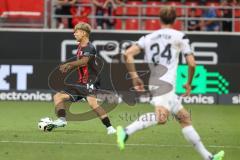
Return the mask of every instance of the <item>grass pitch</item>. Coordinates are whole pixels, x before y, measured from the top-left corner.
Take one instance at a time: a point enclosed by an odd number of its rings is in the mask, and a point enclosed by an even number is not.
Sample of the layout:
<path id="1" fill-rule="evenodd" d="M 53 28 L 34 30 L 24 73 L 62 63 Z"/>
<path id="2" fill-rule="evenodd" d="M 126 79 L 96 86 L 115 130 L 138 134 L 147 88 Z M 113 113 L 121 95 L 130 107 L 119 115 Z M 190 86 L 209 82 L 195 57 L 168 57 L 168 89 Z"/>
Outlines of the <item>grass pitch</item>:
<path id="1" fill-rule="evenodd" d="M 41 102 L 0 102 L 0 160 L 40 160 L 44 159 L 51 160 L 152 160 L 156 159 L 161 160 L 202 160 L 195 150 L 185 141 L 181 133 L 181 129 L 177 122 L 170 116 L 167 125 L 154 127 L 138 132 L 131 136 L 124 151 L 119 151 L 116 145 L 116 139 L 115 135 L 107 135 L 106 130 L 99 119 L 95 119 L 83 122 L 69 122 L 67 127 L 58 129 L 49 133 L 41 132 L 37 127 L 37 123 L 39 119 L 46 116 L 55 118 L 53 104 Z M 240 156 L 240 106 L 205 105 L 192 105 L 186 107 L 191 113 L 193 124 L 200 135 L 204 143 L 212 153 L 223 149 L 226 153 L 225 160 L 239 160 Z M 125 126 L 137 118 L 137 116 L 145 112 L 153 112 L 153 107 L 147 104 L 140 104 L 133 107 L 129 107 L 121 103 L 116 109 L 109 113 L 113 126 L 121 125 Z M 87 104 L 81 103 L 73 104 L 73 111 L 80 113 L 88 109 Z"/>

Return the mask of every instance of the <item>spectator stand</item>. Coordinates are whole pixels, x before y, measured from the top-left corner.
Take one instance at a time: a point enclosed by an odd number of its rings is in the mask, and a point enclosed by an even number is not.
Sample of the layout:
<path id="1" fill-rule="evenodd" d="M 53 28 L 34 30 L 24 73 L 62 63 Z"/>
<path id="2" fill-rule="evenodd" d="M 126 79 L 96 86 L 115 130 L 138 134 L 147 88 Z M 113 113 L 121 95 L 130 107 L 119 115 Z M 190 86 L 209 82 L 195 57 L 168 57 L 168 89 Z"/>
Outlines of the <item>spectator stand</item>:
<path id="1" fill-rule="evenodd" d="M 104 16 L 97 17 L 94 12 L 94 6 L 90 0 L 79 0 L 80 3 L 77 3 L 73 9 L 72 15 L 63 15 L 59 16 L 54 13 L 55 7 L 52 0 L 38 0 L 38 6 L 35 0 L 14 0 L 14 5 L 11 0 L 3 0 L 5 1 L 0 1 L 0 5 L 4 7 L 0 7 L 0 17 L 1 27 L 19 27 L 52 28 L 56 28 L 55 22 L 57 17 L 72 18 L 75 20 L 74 25 L 83 19 L 82 15 L 86 15 L 84 21 L 89 22 L 95 29 L 96 23 L 96 18 L 111 18 L 115 19 L 115 29 L 124 30 L 155 30 L 162 27 L 159 19 L 159 15 L 161 7 L 165 5 L 171 5 L 176 7 L 177 12 L 178 16 L 175 25 L 174 23 L 174 28 L 181 30 L 186 31 L 188 27 L 188 20 L 196 20 L 201 21 L 206 20 L 217 21 L 221 23 L 224 21 L 232 21 L 232 30 L 240 32 L 240 4 L 235 4 L 231 6 L 221 6 L 220 2 L 215 1 L 211 2 L 207 1 L 203 1 L 202 3 L 198 3 L 195 1 L 190 1 L 186 0 L 176 1 L 178 0 L 173 1 L 161 0 L 162 1 L 153 0 L 149 1 L 145 0 L 127 0 L 124 5 L 117 5 L 116 9 L 113 15 L 102 17 Z M 203 13 L 203 10 L 211 7 L 216 8 L 217 12 L 217 17 L 209 19 L 202 17 Z M 221 9 L 228 9 L 232 11 L 232 18 L 223 18 L 221 14 Z M 191 8 L 196 8 L 196 17 L 189 17 L 189 12 Z M 27 21 L 22 22 L 16 21 L 22 19 L 18 17 L 24 17 Z M 34 2 L 34 5 L 28 5 Z M 23 4 L 27 3 L 27 5 Z"/>
<path id="2" fill-rule="evenodd" d="M 37 0 L 39 1 L 31 0 L 23 0 L 25 1 L 19 0 L 5 0 L 0 2 L 0 26 L 3 27 L 19 27 L 23 28 L 27 27 L 34 28 L 47 28 L 48 26 L 47 22 L 48 18 L 47 19 L 48 15 L 47 14 L 49 13 L 47 9 L 48 4 L 48 0 Z"/>

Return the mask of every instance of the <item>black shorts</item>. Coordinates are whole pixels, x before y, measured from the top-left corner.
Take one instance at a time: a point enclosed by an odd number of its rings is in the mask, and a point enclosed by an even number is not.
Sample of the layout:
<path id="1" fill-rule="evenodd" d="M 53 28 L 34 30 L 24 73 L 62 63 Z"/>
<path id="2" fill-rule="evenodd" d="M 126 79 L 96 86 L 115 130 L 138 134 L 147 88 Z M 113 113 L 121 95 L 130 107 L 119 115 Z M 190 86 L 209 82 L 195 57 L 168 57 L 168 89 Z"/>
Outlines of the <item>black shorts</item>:
<path id="1" fill-rule="evenodd" d="M 96 84 L 81 84 L 67 85 L 64 90 L 64 92 L 70 96 L 70 101 L 72 102 L 76 102 L 82 100 L 80 99 L 85 99 L 86 101 L 86 97 L 89 96 L 96 96 L 96 92 L 98 88 L 99 90 L 99 83 L 94 83 Z"/>

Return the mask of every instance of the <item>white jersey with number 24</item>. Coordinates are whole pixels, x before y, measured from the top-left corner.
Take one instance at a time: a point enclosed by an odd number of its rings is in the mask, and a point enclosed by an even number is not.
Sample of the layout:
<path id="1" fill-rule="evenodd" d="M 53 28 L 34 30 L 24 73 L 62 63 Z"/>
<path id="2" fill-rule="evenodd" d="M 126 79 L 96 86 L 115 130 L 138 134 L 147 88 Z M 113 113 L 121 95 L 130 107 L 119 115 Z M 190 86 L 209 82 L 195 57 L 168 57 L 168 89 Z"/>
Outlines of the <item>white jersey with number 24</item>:
<path id="1" fill-rule="evenodd" d="M 164 28 L 166 29 L 161 29 L 142 37 L 137 41 L 137 45 L 138 45 L 144 50 L 145 54 L 144 58 L 145 62 L 149 63 L 160 64 L 164 66 L 168 69 L 166 73 L 163 76 L 159 77 L 159 79 L 167 82 L 173 85 L 175 91 L 176 75 L 179 57 L 180 52 L 181 53 L 185 56 L 188 54 L 192 54 L 191 48 L 190 47 L 189 40 L 183 32 L 175 30 L 176 29 Z"/>

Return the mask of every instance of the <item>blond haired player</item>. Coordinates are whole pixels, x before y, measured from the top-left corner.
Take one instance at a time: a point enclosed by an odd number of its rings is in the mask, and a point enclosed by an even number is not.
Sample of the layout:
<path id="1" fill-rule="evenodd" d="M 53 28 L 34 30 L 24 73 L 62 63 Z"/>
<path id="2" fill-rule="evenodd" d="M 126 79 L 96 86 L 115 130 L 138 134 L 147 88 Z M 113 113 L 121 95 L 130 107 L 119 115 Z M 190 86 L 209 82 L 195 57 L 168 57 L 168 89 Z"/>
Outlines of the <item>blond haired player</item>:
<path id="1" fill-rule="evenodd" d="M 73 69 L 77 69 L 78 77 L 77 84 L 84 86 L 87 90 L 88 86 L 92 86 L 91 90 L 92 89 L 98 88 L 99 83 L 98 78 L 98 73 L 96 73 L 97 68 L 96 57 L 96 50 L 92 43 L 88 40 L 91 32 L 91 28 L 89 24 L 81 22 L 74 27 L 74 36 L 78 43 L 79 42 L 77 53 L 77 59 L 74 61 L 68 62 L 60 66 L 59 70 L 63 73 L 67 73 L 66 72 Z M 84 95 L 79 95 L 76 88 L 66 88 L 64 91 L 56 93 L 54 96 L 54 100 L 55 108 L 58 119 L 54 121 L 46 127 L 46 130 L 50 131 L 55 128 L 67 126 L 66 115 L 66 103 L 70 101 L 72 102 L 76 102 L 81 99 L 85 98 L 90 106 L 96 113 L 99 117 L 104 125 L 106 126 L 107 130 L 107 134 L 114 134 L 116 131 L 112 126 L 108 117 L 106 113 L 100 105 L 98 104 L 96 96 L 94 94 Z"/>

